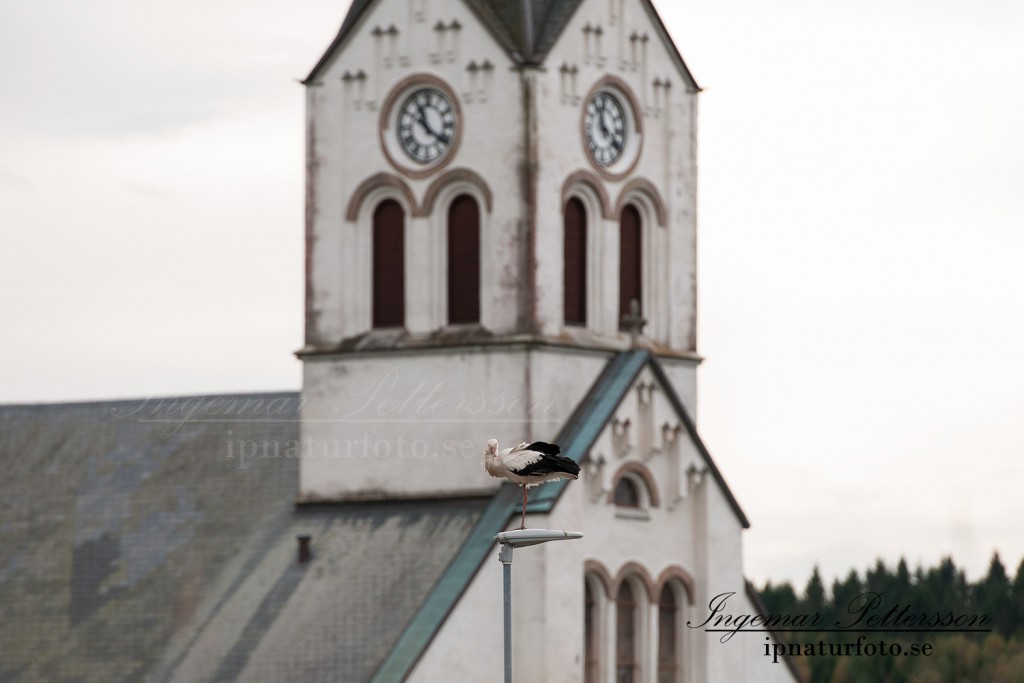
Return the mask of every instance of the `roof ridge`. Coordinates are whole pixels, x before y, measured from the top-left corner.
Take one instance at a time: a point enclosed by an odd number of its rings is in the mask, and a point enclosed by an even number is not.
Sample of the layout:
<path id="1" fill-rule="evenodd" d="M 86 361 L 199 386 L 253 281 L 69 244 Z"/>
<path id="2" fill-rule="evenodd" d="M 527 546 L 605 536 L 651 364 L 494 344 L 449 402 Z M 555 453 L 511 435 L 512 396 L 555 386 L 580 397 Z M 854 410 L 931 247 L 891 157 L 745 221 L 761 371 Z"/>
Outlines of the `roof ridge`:
<path id="1" fill-rule="evenodd" d="M 42 401 L 33 401 L 18 403 L 6 403 L 0 402 L 0 411 L 7 409 L 39 409 L 52 408 L 100 406 L 116 404 L 127 404 L 164 401 L 181 401 L 199 399 L 278 396 L 283 397 L 298 397 L 302 392 L 298 389 L 293 390 L 276 390 L 245 392 L 221 392 L 205 394 L 192 394 L 130 397 L 126 398 L 109 398 L 73 400 L 52 402 Z"/>

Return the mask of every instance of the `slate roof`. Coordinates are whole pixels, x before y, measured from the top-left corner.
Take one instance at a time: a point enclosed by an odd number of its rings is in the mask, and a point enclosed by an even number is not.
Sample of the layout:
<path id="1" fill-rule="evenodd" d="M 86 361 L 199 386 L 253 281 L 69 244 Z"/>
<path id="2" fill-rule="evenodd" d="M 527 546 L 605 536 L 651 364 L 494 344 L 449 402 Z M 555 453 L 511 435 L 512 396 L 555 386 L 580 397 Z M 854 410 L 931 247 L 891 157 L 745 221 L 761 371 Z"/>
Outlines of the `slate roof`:
<path id="1" fill-rule="evenodd" d="M 0 664 L 0 680 L 9 683 L 33 681 L 91 682 L 128 681 L 368 681 L 487 503 L 475 500 L 362 504 L 294 508 L 298 484 L 298 393 L 280 393 L 51 405 L 0 406 Z M 315 563 L 297 565 L 297 534 L 310 534 Z"/>
<path id="2" fill-rule="evenodd" d="M 528 64 L 541 64 L 579 6 L 582 0 L 484 0 L 465 0 L 467 5 L 473 10 L 496 39 L 517 63 Z"/>

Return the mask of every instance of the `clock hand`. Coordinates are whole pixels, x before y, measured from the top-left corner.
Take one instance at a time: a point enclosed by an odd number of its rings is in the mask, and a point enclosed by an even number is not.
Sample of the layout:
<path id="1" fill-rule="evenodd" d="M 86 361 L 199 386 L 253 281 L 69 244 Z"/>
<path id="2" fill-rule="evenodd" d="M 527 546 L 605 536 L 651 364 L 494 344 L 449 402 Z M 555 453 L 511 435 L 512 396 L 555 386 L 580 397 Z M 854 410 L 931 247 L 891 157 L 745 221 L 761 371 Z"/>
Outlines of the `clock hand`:
<path id="1" fill-rule="evenodd" d="M 418 114 L 417 119 L 418 123 L 422 126 L 426 133 L 432 136 L 434 135 L 433 131 L 428 123 L 424 107 L 420 102 L 416 102 L 417 112 Z"/>
<path id="2" fill-rule="evenodd" d="M 418 121 L 427 133 L 438 141 L 444 144 L 448 144 L 450 140 L 449 136 L 444 134 L 443 132 L 435 131 L 431 125 L 428 122 L 424 105 L 417 102 L 418 117 Z"/>

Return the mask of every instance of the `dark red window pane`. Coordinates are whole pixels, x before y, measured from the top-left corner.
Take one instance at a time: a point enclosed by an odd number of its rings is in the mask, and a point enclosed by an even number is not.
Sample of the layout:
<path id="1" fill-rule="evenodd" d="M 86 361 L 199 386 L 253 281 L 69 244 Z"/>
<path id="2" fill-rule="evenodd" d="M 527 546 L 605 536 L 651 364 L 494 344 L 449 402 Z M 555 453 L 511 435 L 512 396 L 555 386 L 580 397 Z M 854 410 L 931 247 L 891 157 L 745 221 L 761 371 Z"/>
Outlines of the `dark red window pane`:
<path id="1" fill-rule="evenodd" d="M 586 325 L 586 264 L 587 242 L 586 213 L 582 201 L 572 197 L 566 205 L 564 215 L 564 320 L 567 325 Z"/>
<path id="2" fill-rule="evenodd" d="M 633 205 L 627 205 L 622 212 L 620 227 L 619 307 L 620 325 L 622 317 L 630 314 L 630 302 L 635 299 L 642 304 L 642 295 L 641 220 L 639 212 Z"/>
<path id="3" fill-rule="evenodd" d="M 480 319 L 480 243 L 479 210 L 476 201 L 467 195 L 460 195 L 452 204 L 449 210 L 448 231 L 448 320 L 450 324 L 469 323 L 477 323 Z"/>
<path id="4" fill-rule="evenodd" d="M 388 200 L 381 203 L 376 209 L 373 216 L 372 263 L 372 327 L 400 327 L 404 325 L 405 300 L 404 295 L 404 213 L 400 205 L 394 200 Z"/>
<path id="5" fill-rule="evenodd" d="M 628 582 L 623 582 L 618 592 L 616 600 L 617 611 L 616 628 L 616 683 L 637 683 L 638 673 L 636 645 L 636 629 L 637 613 L 636 602 L 633 591 Z"/>

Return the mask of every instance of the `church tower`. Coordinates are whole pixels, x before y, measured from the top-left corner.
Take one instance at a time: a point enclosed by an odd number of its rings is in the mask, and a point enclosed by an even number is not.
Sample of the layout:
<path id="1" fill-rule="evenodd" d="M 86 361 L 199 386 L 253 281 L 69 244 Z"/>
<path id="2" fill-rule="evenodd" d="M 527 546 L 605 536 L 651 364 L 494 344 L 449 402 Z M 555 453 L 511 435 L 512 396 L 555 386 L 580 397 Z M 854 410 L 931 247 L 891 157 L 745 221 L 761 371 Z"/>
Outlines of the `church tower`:
<path id="1" fill-rule="evenodd" d="M 697 86 L 653 8 L 647 0 L 354 0 L 335 40 L 305 81 L 307 92 L 306 341 L 299 354 L 304 363 L 301 498 L 306 501 L 462 495 L 494 490 L 478 464 L 488 438 L 506 443 L 553 438 L 614 354 L 636 344 L 658 356 L 689 411 L 695 410 L 695 119 Z"/>

